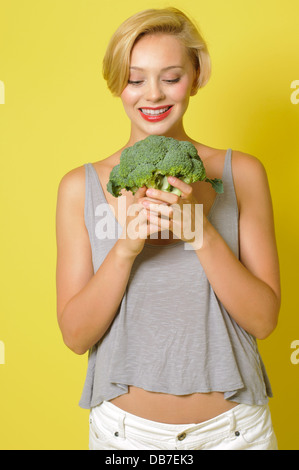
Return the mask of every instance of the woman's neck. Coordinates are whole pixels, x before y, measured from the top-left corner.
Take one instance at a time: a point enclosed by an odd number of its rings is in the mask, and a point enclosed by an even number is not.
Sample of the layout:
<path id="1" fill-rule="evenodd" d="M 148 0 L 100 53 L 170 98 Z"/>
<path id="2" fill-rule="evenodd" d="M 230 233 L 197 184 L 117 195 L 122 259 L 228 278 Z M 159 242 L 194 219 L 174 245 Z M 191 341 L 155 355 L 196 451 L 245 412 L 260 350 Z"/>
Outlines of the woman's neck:
<path id="1" fill-rule="evenodd" d="M 177 140 L 184 141 L 189 141 L 193 140 L 186 134 L 184 128 L 179 128 L 181 129 L 171 130 L 164 134 L 167 137 L 171 137 Z M 144 139 L 150 135 L 137 129 L 131 129 L 131 132 L 129 140 L 127 144 L 127 146 L 131 146 L 135 144 L 137 142 Z"/>

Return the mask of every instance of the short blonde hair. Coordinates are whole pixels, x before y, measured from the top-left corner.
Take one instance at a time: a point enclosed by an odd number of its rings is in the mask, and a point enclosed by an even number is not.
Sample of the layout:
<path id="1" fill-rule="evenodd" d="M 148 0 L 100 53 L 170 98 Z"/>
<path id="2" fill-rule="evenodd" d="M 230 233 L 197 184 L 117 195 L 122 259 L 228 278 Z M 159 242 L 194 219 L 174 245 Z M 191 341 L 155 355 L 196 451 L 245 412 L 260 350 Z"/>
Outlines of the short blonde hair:
<path id="1" fill-rule="evenodd" d="M 103 75 L 112 94 L 119 97 L 127 85 L 129 78 L 129 71 L 131 54 L 132 50 L 138 39 L 147 34 L 164 33 L 176 36 L 185 46 L 193 64 L 197 74 L 197 80 L 193 89 L 193 95 L 208 82 L 211 72 L 211 66 L 210 57 L 207 46 L 198 29 L 195 25 L 182 11 L 172 7 L 164 9 L 150 9 L 142 11 L 132 16 L 122 23 L 111 38 L 106 51 L 103 62 Z"/>

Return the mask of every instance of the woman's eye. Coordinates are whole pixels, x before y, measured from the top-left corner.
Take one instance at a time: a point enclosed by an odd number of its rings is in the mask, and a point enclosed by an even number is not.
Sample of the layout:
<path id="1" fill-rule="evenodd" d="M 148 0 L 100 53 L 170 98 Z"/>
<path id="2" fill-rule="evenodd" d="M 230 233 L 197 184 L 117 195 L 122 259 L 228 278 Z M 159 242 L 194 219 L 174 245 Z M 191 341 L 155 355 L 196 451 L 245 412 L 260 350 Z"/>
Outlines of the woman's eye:
<path id="1" fill-rule="evenodd" d="M 170 84 L 174 83 L 178 83 L 180 80 L 180 78 L 175 78 L 177 79 L 167 80 L 163 80 L 167 83 L 171 83 Z"/>
<path id="2" fill-rule="evenodd" d="M 135 85 L 139 85 L 143 82 L 141 80 L 139 81 L 128 80 L 128 84 Z"/>
<path id="3" fill-rule="evenodd" d="M 180 81 L 180 77 L 179 77 L 175 79 L 167 79 L 163 80 L 165 84 L 166 83 L 169 84 L 174 84 L 179 82 Z M 128 80 L 128 84 L 130 85 L 137 86 L 142 84 L 143 82 L 143 80 Z"/>

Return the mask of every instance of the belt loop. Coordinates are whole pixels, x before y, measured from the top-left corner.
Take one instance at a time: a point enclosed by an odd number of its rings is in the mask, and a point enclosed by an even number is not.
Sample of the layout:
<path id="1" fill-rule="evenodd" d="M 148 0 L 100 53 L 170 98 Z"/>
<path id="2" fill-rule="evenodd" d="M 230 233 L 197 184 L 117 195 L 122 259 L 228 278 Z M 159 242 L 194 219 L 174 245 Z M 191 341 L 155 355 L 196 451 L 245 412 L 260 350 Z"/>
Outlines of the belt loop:
<path id="1" fill-rule="evenodd" d="M 125 415 L 121 413 L 120 414 L 118 418 L 118 427 L 119 437 L 123 438 L 124 440 L 125 436 Z"/>

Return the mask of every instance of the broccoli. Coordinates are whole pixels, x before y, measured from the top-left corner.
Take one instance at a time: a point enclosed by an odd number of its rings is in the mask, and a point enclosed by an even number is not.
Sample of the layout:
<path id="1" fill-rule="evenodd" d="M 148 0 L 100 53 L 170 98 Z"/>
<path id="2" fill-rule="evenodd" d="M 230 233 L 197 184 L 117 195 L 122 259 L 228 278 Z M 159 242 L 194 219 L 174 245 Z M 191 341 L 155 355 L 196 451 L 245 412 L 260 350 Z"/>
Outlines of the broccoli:
<path id="1" fill-rule="evenodd" d="M 196 149 L 192 143 L 187 141 L 179 141 L 170 137 L 151 135 L 146 138 L 123 150 L 120 159 L 120 164 L 115 166 L 110 173 L 109 181 L 107 185 L 107 189 L 113 196 L 117 197 L 121 195 L 121 189 L 125 189 L 135 194 L 138 188 L 145 186 L 155 188 L 176 194 L 180 196 L 182 192 L 168 183 L 167 176 L 174 176 L 179 178 L 188 184 L 198 181 L 202 181 L 209 182 L 217 193 L 223 193 L 223 185 L 221 180 L 216 178 L 212 180 L 206 177 L 205 169 Z"/>

